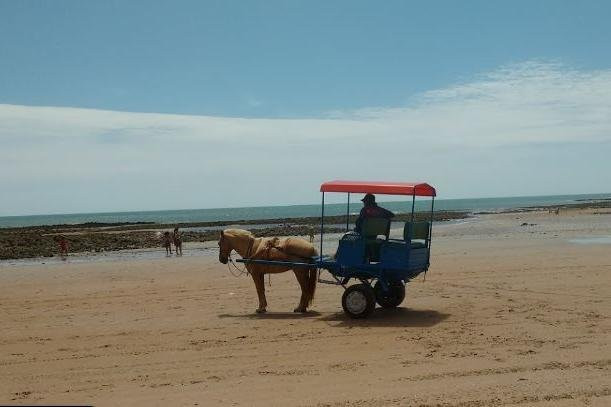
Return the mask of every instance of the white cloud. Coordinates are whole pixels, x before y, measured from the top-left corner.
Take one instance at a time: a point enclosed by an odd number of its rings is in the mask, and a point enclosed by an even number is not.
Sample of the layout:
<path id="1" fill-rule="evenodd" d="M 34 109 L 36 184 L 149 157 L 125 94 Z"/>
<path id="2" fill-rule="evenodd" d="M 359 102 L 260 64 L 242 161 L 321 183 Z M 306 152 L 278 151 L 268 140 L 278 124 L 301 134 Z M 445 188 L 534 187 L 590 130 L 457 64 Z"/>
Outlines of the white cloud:
<path id="1" fill-rule="evenodd" d="M 560 164 L 554 165 L 554 152 L 566 151 L 567 145 L 577 145 L 587 153 L 588 146 L 596 151 L 575 172 L 585 175 L 603 168 L 596 161 L 587 163 L 602 152 L 611 153 L 611 70 L 579 71 L 554 63 L 528 62 L 502 68 L 464 83 L 414 96 L 406 107 L 371 108 L 345 112 L 335 112 L 324 118 L 300 119 L 252 119 L 121 112 L 71 108 L 0 105 L 0 179 L 10 193 L 0 204 L 0 214 L 39 212 L 226 206 L 254 204 L 313 202 L 319 181 L 333 178 L 426 179 L 441 185 L 449 195 L 469 196 L 462 188 L 487 179 L 486 168 L 493 168 L 495 176 L 486 182 L 493 183 L 500 178 L 511 188 L 502 189 L 487 184 L 473 195 L 504 195 L 537 193 L 532 188 L 520 187 L 523 175 L 513 177 L 511 168 L 495 167 L 495 163 L 506 162 L 508 167 L 528 151 L 538 151 L 540 164 L 522 162 L 522 166 L 531 166 L 539 183 L 545 180 L 543 176 L 571 175 Z M 71 201 L 53 192 L 56 184 L 74 186 Z"/>

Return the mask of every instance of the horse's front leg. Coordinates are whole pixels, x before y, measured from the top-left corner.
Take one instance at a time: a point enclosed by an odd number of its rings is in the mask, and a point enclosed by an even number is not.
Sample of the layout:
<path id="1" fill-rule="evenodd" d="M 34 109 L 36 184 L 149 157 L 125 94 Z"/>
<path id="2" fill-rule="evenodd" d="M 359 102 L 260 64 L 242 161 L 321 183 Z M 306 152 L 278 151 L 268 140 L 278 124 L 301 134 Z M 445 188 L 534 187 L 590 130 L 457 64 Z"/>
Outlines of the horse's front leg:
<path id="1" fill-rule="evenodd" d="M 253 271 L 251 274 L 257 291 L 259 306 L 256 311 L 258 313 L 265 313 L 267 304 L 265 295 L 264 276 L 263 272 Z"/>

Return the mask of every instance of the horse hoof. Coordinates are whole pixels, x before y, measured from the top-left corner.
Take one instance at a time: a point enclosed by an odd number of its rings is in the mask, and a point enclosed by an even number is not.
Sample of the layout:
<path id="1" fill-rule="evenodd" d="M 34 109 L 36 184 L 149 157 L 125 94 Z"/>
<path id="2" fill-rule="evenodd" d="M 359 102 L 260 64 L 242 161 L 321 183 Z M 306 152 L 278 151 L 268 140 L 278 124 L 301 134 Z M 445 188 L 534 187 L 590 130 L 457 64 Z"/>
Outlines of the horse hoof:
<path id="1" fill-rule="evenodd" d="M 258 308 L 257 310 L 256 308 L 256 313 L 260 314 L 265 313 L 266 313 L 266 309 L 262 308 Z"/>
<path id="2" fill-rule="evenodd" d="M 295 308 L 293 312 L 296 313 L 305 313 L 308 311 L 304 308 Z"/>

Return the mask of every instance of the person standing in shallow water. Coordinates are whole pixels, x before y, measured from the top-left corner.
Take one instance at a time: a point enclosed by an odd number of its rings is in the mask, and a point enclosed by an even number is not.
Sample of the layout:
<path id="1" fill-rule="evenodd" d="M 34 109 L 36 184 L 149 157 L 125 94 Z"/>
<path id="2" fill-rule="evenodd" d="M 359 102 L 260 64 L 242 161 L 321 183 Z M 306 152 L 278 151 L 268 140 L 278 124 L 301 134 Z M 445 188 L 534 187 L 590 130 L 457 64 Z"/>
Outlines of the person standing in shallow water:
<path id="1" fill-rule="evenodd" d="M 167 231 L 165 232 L 164 233 L 162 239 L 163 246 L 165 247 L 166 251 L 166 256 L 170 256 L 172 253 L 171 242 L 172 240 L 169 232 Z"/>
<path id="2" fill-rule="evenodd" d="M 365 218 L 379 218 L 392 219 L 395 215 L 390 211 L 377 205 L 375 201 L 375 196 L 369 193 L 361 200 L 365 206 L 361 210 L 359 216 L 356 221 L 356 225 L 355 230 L 357 233 L 361 233 L 362 224 Z"/>
<path id="3" fill-rule="evenodd" d="M 65 260 L 68 255 L 69 247 L 69 243 L 65 238 L 64 236 L 60 236 L 58 241 L 60 256 Z"/>
<path id="4" fill-rule="evenodd" d="M 179 227 L 175 227 L 173 233 L 173 240 L 175 248 L 176 255 L 178 256 L 178 255 L 182 256 L 182 235 L 178 228 Z"/>

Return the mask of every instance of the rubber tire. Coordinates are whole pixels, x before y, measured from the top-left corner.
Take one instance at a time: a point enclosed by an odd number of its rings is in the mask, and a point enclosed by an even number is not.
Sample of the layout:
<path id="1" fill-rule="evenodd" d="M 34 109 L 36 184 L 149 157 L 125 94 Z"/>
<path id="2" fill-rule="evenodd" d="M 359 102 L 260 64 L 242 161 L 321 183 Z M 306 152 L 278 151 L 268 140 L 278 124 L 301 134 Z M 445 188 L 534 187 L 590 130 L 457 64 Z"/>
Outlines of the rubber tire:
<path id="1" fill-rule="evenodd" d="M 375 308 L 375 293 L 371 286 L 367 284 L 356 284 L 347 288 L 342 295 L 342 306 L 346 314 L 352 318 L 357 319 L 365 318 L 371 314 Z M 354 308 L 350 309 L 351 305 L 356 301 L 357 302 L 364 302 L 362 309 L 355 310 Z"/>
<path id="2" fill-rule="evenodd" d="M 378 281 L 374 286 L 374 290 L 376 301 L 381 307 L 386 308 L 394 308 L 400 305 L 405 298 L 405 285 L 399 281 L 390 283 L 388 292 L 383 291 L 381 283 Z"/>

